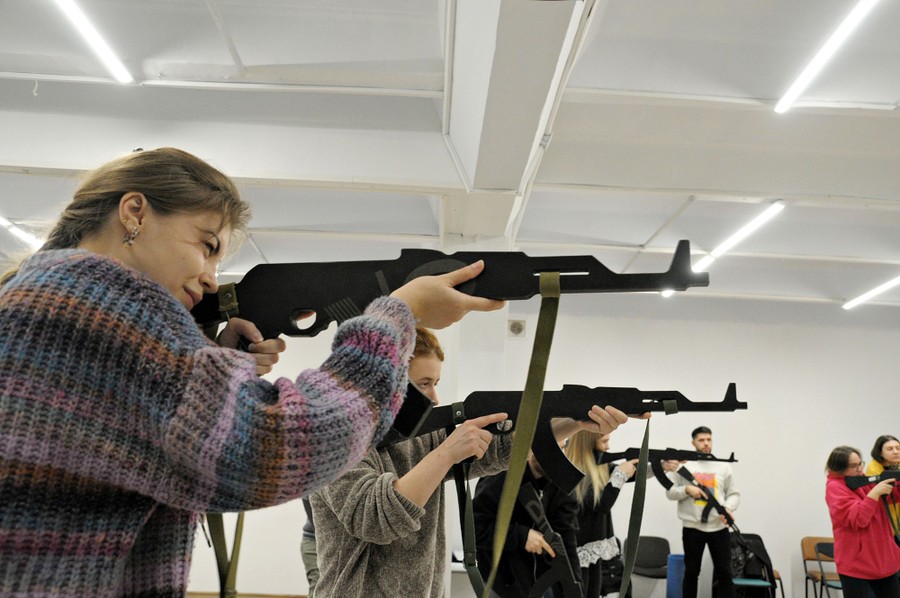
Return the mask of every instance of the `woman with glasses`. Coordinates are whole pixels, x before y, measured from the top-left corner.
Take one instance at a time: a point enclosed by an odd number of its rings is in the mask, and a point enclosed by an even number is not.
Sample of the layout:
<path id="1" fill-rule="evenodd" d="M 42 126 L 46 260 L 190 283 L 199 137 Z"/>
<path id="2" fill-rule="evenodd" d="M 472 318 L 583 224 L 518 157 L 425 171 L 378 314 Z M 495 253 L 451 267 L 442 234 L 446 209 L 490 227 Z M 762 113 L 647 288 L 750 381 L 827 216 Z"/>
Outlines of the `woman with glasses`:
<path id="1" fill-rule="evenodd" d="M 834 558 L 845 598 L 868 598 L 870 589 L 877 598 L 895 598 L 900 596 L 900 581 L 897 576 L 900 565 L 900 547 L 895 543 L 892 529 L 886 511 L 880 503 L 882 496 L 892 495 L 895 501 L 900 499 L 900 487 L 895 487 L 893 478 L 853 489 L 848 486 L 846 476 L 864 476 L 864 463 L 859 450 L 846 446 L 839 446 L 832 451 L 826 463 L 826 499 L 832 522 L 834 541 Z"/>

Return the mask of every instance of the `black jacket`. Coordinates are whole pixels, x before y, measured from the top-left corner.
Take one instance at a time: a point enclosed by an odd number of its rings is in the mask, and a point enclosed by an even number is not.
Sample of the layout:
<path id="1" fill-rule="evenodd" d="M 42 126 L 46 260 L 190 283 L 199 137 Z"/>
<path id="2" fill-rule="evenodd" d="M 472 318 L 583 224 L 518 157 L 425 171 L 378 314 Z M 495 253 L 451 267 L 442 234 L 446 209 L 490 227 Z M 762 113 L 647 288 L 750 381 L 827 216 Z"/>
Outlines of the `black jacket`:
<path id="1" fill-rule="evenodd" d="M 537 579 L 550 569 L 550 557 L 546 555 L 536 555 L 525 551 L 525 545 L 529 530 L 535 527 L 534 521 L 517 500 L 512 517 L 493 590 L 503 598 L 523 598 L 528 594 Z M 541 494 L 541 499 L 548 522 L 554 531 L 561 535 L 576 581 L 580 582 L 580 568 L 576 550 L 577 521 L 578 505 L 574 495 L 568 495 L 545 478 L 535 479 L 527 467 L 522 484 L 532 484 Z M 493 540 L 500 496 L 506 476 L 505 472 L 493 476 L 481 478 L 477 484 L 473 499 L 478 567 L 485 579 L 490 574 Z"/>

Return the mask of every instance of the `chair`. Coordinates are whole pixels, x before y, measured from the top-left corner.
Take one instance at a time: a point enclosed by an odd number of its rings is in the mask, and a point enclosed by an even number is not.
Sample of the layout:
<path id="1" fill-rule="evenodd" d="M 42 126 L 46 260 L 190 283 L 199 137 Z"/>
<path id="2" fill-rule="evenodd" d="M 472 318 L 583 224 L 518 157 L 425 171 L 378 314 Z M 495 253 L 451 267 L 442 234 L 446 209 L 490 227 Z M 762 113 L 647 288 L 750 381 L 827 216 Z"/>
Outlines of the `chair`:
<path id="1" fill-rule="evenodd" d="M 826 572 L 825 564 L 834 562 L 834 541 L 816 542 L 814 549 L 825 594 L 830 598 L 830 589 L 842 590 L 842 585 L 840 580 L 835 571 L 830 570 Z M 830 577 L 826 576 L 826 573 L 834 574 Z"/>
<path id="2" fill-rule="evenodd" d="M 782 598 L 785 598 L 785 594 L 784 590 L 783 581 L 779 572 L 777 569 L 773 569 L 774 578 L 776 583 L 779 587 Z"/>
<path id="3" fill-rule="evenodd" d="M 670 551 L 670 545 L 666 538 L 651 536 L 640 536 L 639 538 L 633 574 L 656 579 L 663 579 L 667 578 L 668 558 Z"/>
<path id="4" fill-rule="evenodd" d="M 756 588 L 765 589 L 770 598 L 776 598 L 776 586 L 780 591 L 781 597 L 785 598 L 783 582 L 777 569 L 771 568 L 773 578 L 769 579 L 769 572 L 770 558 L 761 537 L 757 534 L 741 532 L 742 541 L 745 554 L 747 549 L 759 559 L 760 569 L 762 577 L 746 577 L 734 576 L 732 580 L 734 587 Z M 735 536 L 732 534 L 732 543 L 736 542 Z"/>
<path id="5" fill-rule="evenodd" d="M 732 579 L 734 587 L 747 587 L 766 588 L 771 598 L 775 598 L 775 592 L 769 580 L 756 578 L 745 578 L 736 577 Z M 782 598 L 785 598 L 785 594 L 782 580 L 779 571 L 773 568 L 773 576 L 776 586 L 779 588 Z"/>
<path id="6" fill-rule="evenodd" d="M 668 562 L 670 551 L 670 545 L 666 538 L 651 536 L 640 536 L 637 549 L 632 577 L 632 593 L 636 596 L 665 596 L 666 583 L 660 584 L 660 581 L 666 582 L 668 574 Z M 632 540 L 626 539 L 626 546 Z"/>
<path id="7" fill-rule="evenodd" d="M 808 591 L 811 582 L 814 592 L 814 597 L 819 598 L 819 589 L 822 585 L 823 576 L 821 571 L 818 566 L 818 560 L 816 557 L 815 544 L 822 542 L 833 542 L 833 537 L 820 537 L 809 536 L 801 538 L 801 551 L 805 577 L 805 597 L 808 598 Z M 838 581 L 839 579 L 836 573 L 832 572 L 826 572 L 825 578 L 834 581 Z"/>

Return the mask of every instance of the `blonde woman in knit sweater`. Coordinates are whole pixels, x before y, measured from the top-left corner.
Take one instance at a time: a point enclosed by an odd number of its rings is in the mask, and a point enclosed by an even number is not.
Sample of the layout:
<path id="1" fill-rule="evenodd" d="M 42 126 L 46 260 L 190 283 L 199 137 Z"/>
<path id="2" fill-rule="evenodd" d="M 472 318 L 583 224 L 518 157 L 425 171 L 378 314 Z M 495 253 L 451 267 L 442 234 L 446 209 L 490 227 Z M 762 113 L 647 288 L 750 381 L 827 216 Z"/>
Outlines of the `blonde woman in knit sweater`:
<path id="1" fill-rule="evenodd" d="M 251 322 L 233 320 L 221 336 L 224 346 L 236 347 L 239 334 L 252 342 L 249 353 L 218 347 L 203 337 L 189 312 L 204 294 L 217 291 L 216 270 L 249 220 L 249 211 L 230 179 L 198 158 L 178 149 L 135 152 L 106 164 L 87 176 L 41 250 L 6 277 L 0 292 L 0 595 L 103 597 L 128 595 L 181 596 L 186 591 L 194 533 L 201 511 L 237 511 L 268 506 L 303 496 L 330 482 L 355 463 L 386 433 L 403 398 L 416 321 L 435 327 L 448 325 L 469 311 L 497 309 L 503 304 L 459 293 L 452 287 L 479 274 L 480 263 L 443 276 L 419 278 L 367 307 L 363 316 L 345 322 L 336 332 L 331 356 L 319 367 L 273 383 L 261 379 L 284 348 L 283 340 L 262 338 Z"/>

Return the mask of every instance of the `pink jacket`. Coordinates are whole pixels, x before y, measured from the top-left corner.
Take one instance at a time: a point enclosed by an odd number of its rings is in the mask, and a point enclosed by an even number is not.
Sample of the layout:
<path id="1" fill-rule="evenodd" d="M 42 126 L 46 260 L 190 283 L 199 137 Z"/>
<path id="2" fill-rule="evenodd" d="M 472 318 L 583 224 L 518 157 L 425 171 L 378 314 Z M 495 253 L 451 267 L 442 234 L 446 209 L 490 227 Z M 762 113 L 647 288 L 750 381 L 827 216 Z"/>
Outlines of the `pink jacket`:
<path id="1" fill-rule="evenodd" d="M 900 550 L 893 538 L 893 532 L 883 502 L 868 498 L 867 493 L 871 490 L 872 484 L 853 490 L 847 486 L 843 475 L 829 473 L 826 485 L 826 500 L 831 516 L 835 546 L 835 560 L 838 573 L 861 579 L 881 579 L 897 573 L 900 568 Z M 893 491 L 895 500 L 900 500 L 900 487 L 895 487 Z"/>

